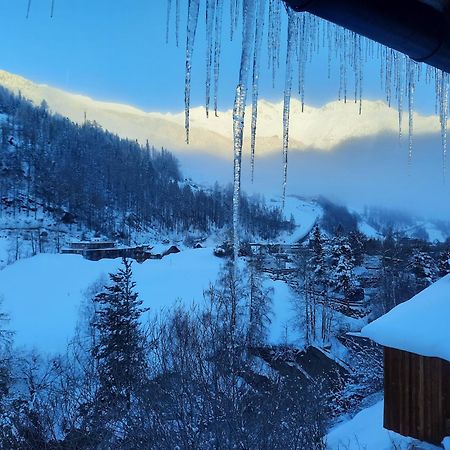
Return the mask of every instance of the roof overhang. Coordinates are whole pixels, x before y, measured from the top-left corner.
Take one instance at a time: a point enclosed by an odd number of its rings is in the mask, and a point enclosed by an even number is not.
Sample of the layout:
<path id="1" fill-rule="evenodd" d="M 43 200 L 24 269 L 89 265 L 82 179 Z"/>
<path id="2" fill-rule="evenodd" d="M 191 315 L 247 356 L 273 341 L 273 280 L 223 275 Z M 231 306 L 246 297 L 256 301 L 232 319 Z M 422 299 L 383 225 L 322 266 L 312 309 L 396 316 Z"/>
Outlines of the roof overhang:
<path id="1" fill-rule="evenodd" d="M 296 11 L 301 12 L 308 12 L 406 54 L 416 61 L 423 62 L 450 73 L 450 0 L 306 0 L 284 0 L 286 4 Z"/>

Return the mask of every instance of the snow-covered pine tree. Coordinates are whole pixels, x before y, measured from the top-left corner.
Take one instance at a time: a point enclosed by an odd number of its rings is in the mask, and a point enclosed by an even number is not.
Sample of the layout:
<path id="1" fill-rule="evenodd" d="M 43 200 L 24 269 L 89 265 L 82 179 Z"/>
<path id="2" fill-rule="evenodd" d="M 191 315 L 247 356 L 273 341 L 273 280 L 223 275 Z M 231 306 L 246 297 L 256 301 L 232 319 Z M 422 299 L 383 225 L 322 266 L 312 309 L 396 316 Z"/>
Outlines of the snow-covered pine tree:
<path id="1" fill-rule="evenodd" d="M 438 264 L 438 274 L 441 278 L 442 277 L 450 273 L 450 251 L 447 251 L 443 252 L 439 255 Z"/>
<path id="2" fill-rule="evenodd" d="M 327 261 L 326 246 L 319 226 L 317 223 L 314 228 L 310 242 L 311 255 L 308 261 L 308 269 L 311 273 L 311 279 L 310 284 L 312 288 L 309 296 L 306 296 L 307 306 L 308 311 L 307 316 L 309 318 L 311 329 L 310 335 L 315 336 L 316 320 L 316 314 L 315 310 L 320 302 L 321 310 L 320 314 L 321 326 L 321 340 L 323 345 L 327 344 L 330 331 L 333 312 L 329 304 L 329 284 L 330 269 Z"/>
<path id="3" fill-rule="evenodd" d="M 317 280 L 318 283 L 323 284 L 325 281 L 326 270 L 326 266 L 324 246 L 322 235 L 318 224 L 316 224 L 313 231 L 311 240 L 310 241 L 310 245 L 312 253 L 309 262 L 310 267 L 313 273 L 313 277 Z"/>
<path id="4" fill-rule="evenodd" d="M 98 333 L 98 340 L 93 349 L 93 356 L 97 360 L 99 384 L 97 399 L 98 406 L 106 416 L 104 422 L 121 420 L 130 410 L 134 399 L 144 384 L 147 368 L 145 349 L 145 336 L 140 323 L 140 318 L 148 309 L 142 307 L 142 301 L 135 290 L 135 283 L 132 279 L 132 263 L 124 257 L 123 265 L 116 273 L 110 274 L 111 285 L 105 286 L 105 290 L 94 297 L 96 308 L 94 326 Z"/>
<path id="5" fill-rule="evenodd" d="M 351 247 L 348 240 L 345 236 L 337 236 L 334 240 L 332 247 L 332 267 L 333 271 L 332 276 L 332 282 L 335 291 L 342 292 L 346 298 L 350 292 L 354 284 L 354 276 L 353 272 L 354 266 L 354 259 Z"/>
<path id="6" fill-rule="evenodd" d="M 364 234 L 357 230 L 349 232 L 349 242 L 351 247 L 355 265 L 359 266 L 363 265 L 364 261 L 364 257 L 365 247 L 367 242 L 367 238 Z"/>
<path id="7" fill-rule="evenodd" d="M 411 272 L 415 275 L 417 282 L 418 288 L 422 289 L 426 287 L 432 283 L 436 279 L 437 269 L 436 265 L 434 261 L 428 253 L 418 250 L 414 250 L 411 260 Z"/>

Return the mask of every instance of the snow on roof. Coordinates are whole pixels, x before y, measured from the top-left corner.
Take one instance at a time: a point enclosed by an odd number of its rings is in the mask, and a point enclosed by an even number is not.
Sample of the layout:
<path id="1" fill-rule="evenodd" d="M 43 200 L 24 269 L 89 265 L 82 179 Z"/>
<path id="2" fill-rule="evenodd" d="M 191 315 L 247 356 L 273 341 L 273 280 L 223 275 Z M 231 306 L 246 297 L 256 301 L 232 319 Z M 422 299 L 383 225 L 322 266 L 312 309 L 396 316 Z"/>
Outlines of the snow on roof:
<path id="1" fill-rule="evenodd" d="M 154 244 L 156 245 L 151 245 L 149 246 L 150 250 L 150 253 L 154 255 L 158 254 L 162 254 L 168 250 L 172 245 L 168 244 Z"/>
<path id="2" fill-rule="evenodd" d="M 383 316 L 363 328 L 361 334 L 384 346 L 406 351 L 424 356 L 437 357 L 450 361 L 450 275 L 447 275 L 424 290 L 408 301 L 399 305 Z"/>

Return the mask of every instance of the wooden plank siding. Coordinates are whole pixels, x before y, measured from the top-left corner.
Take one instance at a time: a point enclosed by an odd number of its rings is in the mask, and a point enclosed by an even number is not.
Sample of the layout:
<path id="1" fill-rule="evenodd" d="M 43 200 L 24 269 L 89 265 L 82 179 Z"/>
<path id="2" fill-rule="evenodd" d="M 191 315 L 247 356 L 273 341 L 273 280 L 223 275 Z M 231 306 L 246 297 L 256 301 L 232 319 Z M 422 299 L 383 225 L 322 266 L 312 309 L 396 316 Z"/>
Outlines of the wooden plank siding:
<path id="1" fill-rule="evenodd" d="M 440 444 L 445 436 L 450 435 L 450 363 L 439 358 L 427 357 L 395 349 L 384 347 L 384 386 L 385 394 L 384 417 L 384 427 L 400 434 L 435 444 Z"/>

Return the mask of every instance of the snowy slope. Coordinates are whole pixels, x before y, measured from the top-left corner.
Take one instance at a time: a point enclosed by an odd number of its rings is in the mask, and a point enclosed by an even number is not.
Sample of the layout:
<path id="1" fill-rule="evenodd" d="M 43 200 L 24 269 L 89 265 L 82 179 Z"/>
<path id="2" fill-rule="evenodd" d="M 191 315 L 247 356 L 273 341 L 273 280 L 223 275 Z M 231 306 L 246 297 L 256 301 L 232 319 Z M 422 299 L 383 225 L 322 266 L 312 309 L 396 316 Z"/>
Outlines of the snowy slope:
<path id="1" fill-rule="evenodd" d="M 84 121 L 85 113 L 88 120 L 95 120 L 105 128 L 122 136 L 137 139 L 144 144 L 147 138 L 151 144 L 185 152 L 203 151 L 227 158 L 232 158 L 232 110 L 220 111 L 217 118 L 212 114 L 208 120 L 203 107 L 196 107 L 191 110 L 191 146 L 185 145 L 184 124 L 184 112 L 168 113 L 146 112 L 127 105 L 97 101 L 86 96 L 74 94 L 42 84 L 37 84 L 24 78 L 4 71 L 0 71 L 0 84 L 16 92 L 20 91 L 22 95 L 38 104 L 45 98 L 51 110 L 80 123 Z M 363 106 L 363 114 L 359 115 L 359 106 L 353 102 L 343 103 L 335 101 L 318 108 L 306 105 L 303 114 L 301 104 L 297 99 L 292 99 L 291 120 L 290 145 L 291 149 L 304 149 L 313 148 L 329 151 L 348 140 L 366 136 L 372 136 L 382 133 L 398 133 L 398 115 L 395 109 L 389 107 L 385 102 L 365 100 Z M 257 145 L 259 154 L 277 151 L 282 147 L 282 102 L 272 103 L 261 99 L 259 106 L 258 137 Z M 439 122 L 436 116 L 424 116 L 414 113 L 415 136 L 439 132 Z M 247 134 L 244 147 L 247 152 L 249 148 Z M 246 117 L 250 120 L 250 110 Z"/>
<path id="2" fill-rule="evenodd" d="M 297 196 L 292 196 L 290 195 L 286 197 L 283 212 L 286 219 L 289 220 L 292 214 L 294 218 L 296 227 L 292 233 L 282 235 L 278 240 L 279 242 L 289 244 L 297 242 L 306 237 L 321 217 L 323 213 L 321 206 L 317 202 L 305 200 Z M 282 206 L 282 202 L 280 198 L 271 199 L 271 203 L 281 208 Z"/>

